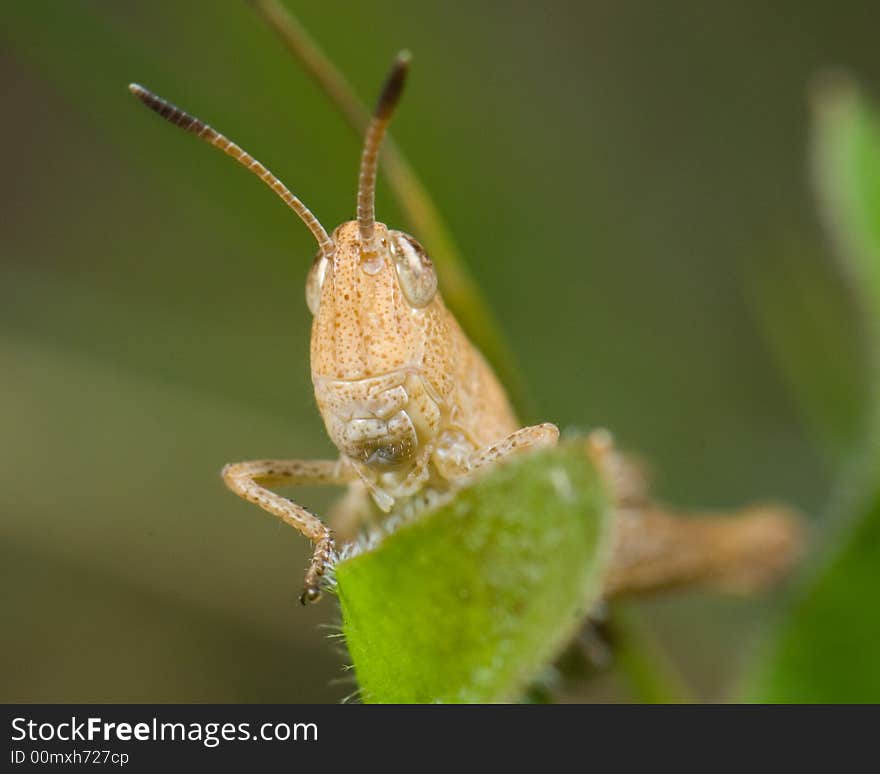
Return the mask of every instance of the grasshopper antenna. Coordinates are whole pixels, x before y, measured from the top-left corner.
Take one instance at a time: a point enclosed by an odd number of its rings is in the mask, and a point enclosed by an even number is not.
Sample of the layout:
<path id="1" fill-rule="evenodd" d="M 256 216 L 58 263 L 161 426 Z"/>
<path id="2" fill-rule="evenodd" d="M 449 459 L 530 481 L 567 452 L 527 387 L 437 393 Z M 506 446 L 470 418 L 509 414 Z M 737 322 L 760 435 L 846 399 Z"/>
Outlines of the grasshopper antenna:
<path id="1" fill-rule="evenodd" d="M 322 255 L 329 258 L 335 249 L 335 245 L 323 227 L 314 215 L 271 171 L 236 144 L 196 117 L 192 116 L 141 86 L 133 83 L 128 88 L 143 104 L 169 122 L 209 143 L 224 152 L 262 180 L 299 216 L 318 242 Z"/>
<path id="2" fill-rule="evenodd" d="M 373 115 L 367 129 L 361 160 L 359 176 L 357 200 L 357 217 L 361 241 L 366 252 L 376 252 L 378 248 L 374 245 L 375 231 L 375 192 L 379 151 L 388 126 L 403 89 L 411 56 L 408 51 L 401 51 L 396 57 L 382 89 Z"/>

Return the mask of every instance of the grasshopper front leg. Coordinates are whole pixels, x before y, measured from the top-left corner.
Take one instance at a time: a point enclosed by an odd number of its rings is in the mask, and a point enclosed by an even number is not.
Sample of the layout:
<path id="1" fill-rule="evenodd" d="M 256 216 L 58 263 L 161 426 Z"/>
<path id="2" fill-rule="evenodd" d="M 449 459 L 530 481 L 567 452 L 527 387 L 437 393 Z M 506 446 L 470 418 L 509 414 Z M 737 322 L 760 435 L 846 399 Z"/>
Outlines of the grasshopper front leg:
<path id="1" fill-rule="evenodd" d="M 498 441 L 474 452 L 468 460 L 468 471 L 475 471 L 511 455 L 531 451 L 556 445 L 559 437 L 559 430 L 553 423 L 544 423 L 525 427 L 519 429 Z"/>
<path id="2" fill-rule="evenodd" d="M 236 494 L 276 516 L 308 538 L 314 545 L 314 552 L 305 576 L 304 590 L 300 600 L 302 604 L 319 601 L 320 596 L 320 582 L 333 558 L 334 548 L 334 533 L 317 516 L 305 508 L 270 490 L 269 486 L 342 485 L 348 483 L 354 476 L 353 471 L 341 461 L 321 460 L 259 460 L 228 464 L 223 468 L 222 476 L 227 487 Z"/>

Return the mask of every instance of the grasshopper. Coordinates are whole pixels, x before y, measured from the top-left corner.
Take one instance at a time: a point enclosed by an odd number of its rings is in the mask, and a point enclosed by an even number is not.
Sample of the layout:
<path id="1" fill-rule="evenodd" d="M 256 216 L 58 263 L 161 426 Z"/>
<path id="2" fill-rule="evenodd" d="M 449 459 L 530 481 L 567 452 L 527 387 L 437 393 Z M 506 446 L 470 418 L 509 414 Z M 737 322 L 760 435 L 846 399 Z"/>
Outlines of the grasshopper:
<path id="1" fill-rule="evenodd" d="M 320 599 L 323 579 L 336 559 L 336 533 L 351 537 L 364 525 L 392 514 L 410 516 L 452 494 L 478 474 L 511 456 L 557 444 L 560 431 L 551 423 L 521 427 L 498 377 L 443 303 L 434 266 L 424 248 L 411 236 L 376 221 L 375 194 L 380 149 L 406 80 L 410 55 L 402 51 L 392 64 L 366 130 L 358 177 L 356 217 L 328 233 L 309 209 L 265 166 L 220 132 L 135 83 L 128 88 L 142 103 L 169 122 L 215 146 L 261 179 L 296 213 L 315 238 L 319 248 L 306 278 L 305 298 L 313 317 L 310 350 L 311 374 L 317 405 L 329 436 L 340 453 L 337 460 L 258 460 L 226 464 L 221 475 L 230 490 L 294 527 L 314 544 L 300 601 L 304 604 Z M 585 451 L 611 488 L 616 505 L 615 553 L 605 583 L 605 596 L 612 597 L 707 582 L 737 591 L 753 591 L 777 579 L 797 559 L 802 541 L 798 519 L 786 508 L 759 505 L 735 515 L 713 513 L 702 519 L 682 518 L 649 501 L 639 468 L 617 452 L 607 430 L 589 434 Z M 275 487 L 341 484 L 349 489 L 332 512 L 329 526 L 306 508 L 274 492 Z"/>
<path id="2" fill-rule="evenodd" d="M 318 242 L 318 250 L 306 281 L 306 302 L 313 315 L 310 352 L 311 374 L 317 405 L 330 437 L 340 453 L 338 460 L 258 460 L 228 464 L 221 473 L 229 489 L 295 528 L 315 544 L 300 600 L 304 603 L 319 600 L 322 580 L 335 556 L 335 532 L 309 510 L 272 491 L 271 486 L 349 485 L 349 492 L 337 508 L 335 520 L 349 530 L 374 513 L 416 508 L 453 490 L 477 472 L 509 455 L 555 444 L 560 432 L 550 423 L 520 428 L 505 391 L 485 359 L 468 339 L 438 293 L 436 271 L 425 249 L 411 236 L 376 221 L 375 196 L 379 151 L 407 77 L 409 54 L 398 54 L 383 86 L 364 140 L 357 189 L 357 217 L 328 233 L 309 209 L 265 166 L 224 135 L 136 83 L 128 88 L 143 104 L 173 124 L 222 150 L 266 183 L 301 219 Z"/>

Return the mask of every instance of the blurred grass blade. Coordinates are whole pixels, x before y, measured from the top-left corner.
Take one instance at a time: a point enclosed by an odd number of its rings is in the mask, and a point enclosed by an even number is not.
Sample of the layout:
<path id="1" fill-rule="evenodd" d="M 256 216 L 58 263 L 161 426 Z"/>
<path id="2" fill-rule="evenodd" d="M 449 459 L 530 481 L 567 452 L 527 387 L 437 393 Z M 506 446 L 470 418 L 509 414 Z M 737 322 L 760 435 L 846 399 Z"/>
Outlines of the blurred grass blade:
<path id="1" fill-rule="evenodd" d="M 816 119 L 813 153 L 813 172 L 822 214 L 838 256 L 851 278 L 864 312 L 875 346 L 880 336 L 880 117 L 875 106 L 868 104 L 855 85 L 841 76 L 827 77 L 816 90 L 814 110 Z"/>
<path id="2" fill-rule="evenodd" d="M 644 621 L 636 608 L 622 604 L 616 604 L 611 608 L 606 626 L 611 644 L 615 649 L 615 657 L 617 668 L 628 684 L 631 692 L 640 702 L 653 704 L 694 703 L 696 699 L 689 686 Z"/>
<path id="3" fill-rule="evenodd" d="M 868 397 L 867 415 L 852 474 L 846 477 L 842 503 L 835 504 L 838 509 L 859 512 L 858 506 L 847 498 L 862 498 L 869 503 L 880 486 L 880 112 L 859 91 L 856 84 L 841 75 L 825 76 L 816 86 L 813 103 L 814 121 L 812 155 L 813 179 L 822 217 L 831 240 L 834 252 L 850 282 L 852 294 L 861 317 L 867 365 Z"/>
<path id="4" fill-rule="evenodd" d="M 551 450 L 529 455 L 499 467 L 441 507 L 398 529 L 376 548 L 338 563 L 336 573 L 346 639 L 364 701 L 381 703 L 492 702 L 517 700 L 530 682 L 558 655 L 597 599 L 609 548 L 611 509 L 605 489 L 581 442 L 573 441 Z"/>
<path id="5" fill-rule="evenodd" d="M 838 256 L 847 273 L 864 320 L 870 373 L 870 413 L 855 469 L 845 473 L 841 495 L 831 506 L 835 522 L 840 525 L 820 567 L 794 606 L 777 642 L 750 680 L 746 695 L 750 700 L 790 702 L 845 702 L 876 701 L 880 693 L 880 660 L 876 657 L 880 633 L 880 606 L 877 601 L 880 572 L 880 116 L 851 83 L 840 78 L 823 81 L 815 99 L 813 169 L 821 210 Z"/>
<path id="6" fill-rule="evenodd" d="M 864 436 L 866 393 L 863 342 L 854 332 L 860 327 L 839 269 L 831 265 L 816 247 L 802 239 L 783 237 L 756 251 L 744 264 L 744 282 L 745 298 L 763 341 L 794 405 L 813 446 L 822 456 L 830 476 L 851 459 L 855 448 Z"/>

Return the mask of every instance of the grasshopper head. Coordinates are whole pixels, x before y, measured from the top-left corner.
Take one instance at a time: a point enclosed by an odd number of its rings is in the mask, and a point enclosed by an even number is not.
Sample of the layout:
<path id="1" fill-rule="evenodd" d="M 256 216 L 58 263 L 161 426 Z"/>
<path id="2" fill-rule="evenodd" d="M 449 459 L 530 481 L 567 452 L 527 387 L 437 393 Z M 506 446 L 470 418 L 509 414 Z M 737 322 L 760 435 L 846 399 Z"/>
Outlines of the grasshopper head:
<path id="1" fill-rule="evenodd" d="M 438 368 L 449 373 L 446 318 L 437 289 L 437 277 L 429 258 L 413 238 L 375 223 L 372 250 L 365 247 L 357 220 L 340 225 L 332 235 L 336 248 L 332 256 L 318 255 L 308 277 L 306 295 L 314 316 L 311 345 L 311 367 L 317 402 L 329 434 L 335 445 L 371 478 L 393 473 L 396 479 L 405 478 L 417 466 L 440 423 L 437 396 L 445 390 L 435 388 Z"/>
<path id="2" fill-rule="evenodd" d="M 357 221 L 350 221 L 338 227 L 331 236 L 336 247 L 332 256 L 317 254 L 306 284 L 306 296 L 309 307 L 315 316 L 312 335 L 312 370 L 315 377 L 355 380 L 382 375 L 393 370 L 415 365 L 424 353 L 426 327 L 438 302 L 436 273 L 428 256 L 416 240 L 402 232 L 388 229 L 381 223 L 375 223 L 372 249 L 365 248 Z"/>
<path id="3" fill-rule="evenodd" d="M 403 88 L 410 54 L 403 52 L 397 57 L 385 83 L 366 134 L 361 160 L 357 197 L 357 219 L 341 224 L 329 238 L 330 250 L 322 244 L 309 273 L 306 285 L 306 301 L 315 318 L 312 335 L 312 372 L 315 379 L 358 380 L 380 375 L 411 365 L 424 351 L 424 324 L 437 300 L 437 277 L 430 259 L 416 240 L 400 231 L 390 230 L 375 219 L 375 191 L 379 151 L 388 125 Z"/>

